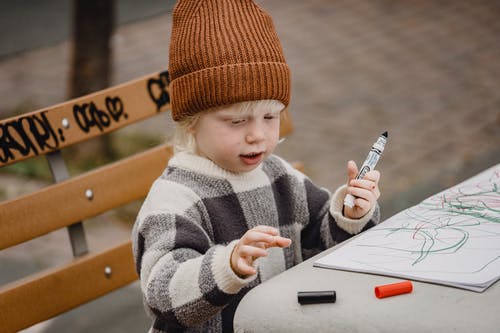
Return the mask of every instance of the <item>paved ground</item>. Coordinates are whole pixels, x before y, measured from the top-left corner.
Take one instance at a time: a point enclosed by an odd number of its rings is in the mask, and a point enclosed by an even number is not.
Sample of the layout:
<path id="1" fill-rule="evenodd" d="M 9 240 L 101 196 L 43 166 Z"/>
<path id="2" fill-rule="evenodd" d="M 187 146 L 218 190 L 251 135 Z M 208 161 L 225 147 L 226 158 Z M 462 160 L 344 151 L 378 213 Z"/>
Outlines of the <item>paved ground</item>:
<path id="1" fill-rule="evenodd" d="M 314 181 L 333 190 L 345 180 L 345 163 L 351 158 L 361 163 L 374 139 L 383 131 L 389 131 L 389 142 L 378 168 L 382 173 L 382 213 L 385 218 L 500 161 L 500 1 L 400 1 L 380 0 L 374 1 L 284 0 L 260 1 L 273 16 L 292 72 L 293 88 L 290 109 L 295 125 L 295 132 L 279 148 L 279 153 L 288 159 L 305 161 L 307 172 Z M 0 117 L 14 110 L 26 110 L 51 105 L 64 100 L 69 61 L 68 42 L 21 54 L 0 62 Z M 167 68 L 171 18 L 166 14 L 124 26 L 117 30 L 113 41 L 115 64 L 114 83 L 120 83 L 139 76 Z M 164 116 L 165 123 L 154 121 L 137 129 L 169 136 L 164 127 L 169 125 Z M 84 316 L 76 314 L 72 331 L 89 331 Z M 105 323 L 97 331 L 108 331 L 120 323 Z M 47 332 L 56 332 L 56 321 L 47 325 Z M 145 321 L 134 320 L 140 328 Z M 140 303 L 131 309 L 140 312 Z"/>

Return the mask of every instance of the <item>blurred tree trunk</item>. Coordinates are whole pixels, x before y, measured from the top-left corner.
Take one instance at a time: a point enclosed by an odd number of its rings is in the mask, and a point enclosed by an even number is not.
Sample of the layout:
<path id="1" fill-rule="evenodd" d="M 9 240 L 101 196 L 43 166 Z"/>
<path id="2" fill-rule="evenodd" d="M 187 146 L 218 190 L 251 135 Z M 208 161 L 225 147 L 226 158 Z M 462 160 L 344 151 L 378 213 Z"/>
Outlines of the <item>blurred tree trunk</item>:
<path id="1" fill-rule="evenodd" d="M 110 86 L 112 71 L 112 58 L 111 39 L 114 25 L 115 15 L 114 0 L 73 0 L 73 10 L 71 62 L 69 89 L 69 98 L 74 98 L 106 88 Z M 77 145 L 74 149 L 75 157 L 86 160 L 98 157 L 112 158 L 113 154 L 109 136 L 104 136 L 97 139 L 91 140 L 87 143 Z"/>

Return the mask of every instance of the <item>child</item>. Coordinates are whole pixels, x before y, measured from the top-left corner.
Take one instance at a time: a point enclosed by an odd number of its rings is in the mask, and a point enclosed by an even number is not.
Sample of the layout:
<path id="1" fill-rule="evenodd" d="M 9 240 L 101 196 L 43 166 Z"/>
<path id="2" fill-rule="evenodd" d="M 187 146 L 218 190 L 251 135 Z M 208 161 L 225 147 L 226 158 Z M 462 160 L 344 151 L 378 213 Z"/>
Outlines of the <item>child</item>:
<path id="1" fill-rule="evenodd" d="M 272 154 L 279 140 L 280 113 L 289 103 L 290 80 L 289 71 L 270 16 L 250 0 L 180 0 L 174 9 L 169 65 L 172 117 L 177 123 L 176 152 L 165 171 L 154 183 L 140 211 L 132 232 L 133 249 L 146 307 L 153 319 L 152 332 L 232 332 L 235 308 L 248 290 L 275 275 L 377 223 L 379 219 L 377 200 L 380 194 L 378 188 L 379 172 L 369 172 L 363 180 L 354 180 L 357 168 L 354 162 L 347 163 L 349 186 L 342 186 L 332 196 L 327 190 L 317 187 L 306 177 L 280 158 Z M 357 196 L 353 209 L 342 205 L 346 192 Z"/>

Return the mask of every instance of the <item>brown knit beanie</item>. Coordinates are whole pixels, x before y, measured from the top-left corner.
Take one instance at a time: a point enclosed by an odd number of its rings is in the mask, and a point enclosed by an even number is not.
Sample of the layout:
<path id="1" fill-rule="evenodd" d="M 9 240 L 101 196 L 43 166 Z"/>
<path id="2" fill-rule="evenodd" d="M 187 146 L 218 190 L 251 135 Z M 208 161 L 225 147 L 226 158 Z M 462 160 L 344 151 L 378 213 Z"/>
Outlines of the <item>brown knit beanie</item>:
<path id="1" fill-rule="evenodd" d="M 280 101 L 287 107 L 290 97 L 290 73 L 277 35 L 271 17 L 251 0 L 179 0 L 173 11 L 173 24 L 169 55 L 169 66 L 172 118 L 176 121 L 209 108 L 251 100 L 274 99 Z"/>

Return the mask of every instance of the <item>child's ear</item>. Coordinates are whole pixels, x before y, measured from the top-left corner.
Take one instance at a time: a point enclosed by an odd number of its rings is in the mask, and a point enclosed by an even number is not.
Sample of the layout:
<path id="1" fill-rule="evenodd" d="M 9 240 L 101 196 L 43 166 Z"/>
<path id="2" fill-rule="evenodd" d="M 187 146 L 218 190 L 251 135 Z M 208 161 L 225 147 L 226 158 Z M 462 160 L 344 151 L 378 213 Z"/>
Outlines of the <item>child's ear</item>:
<path id="1" fill-rule="evenodd" d="M 193 135 L 196 133 L 196 127 L 193 125 L 188 127 L 187 126 L 186 131 L 187 133 Z"/>

